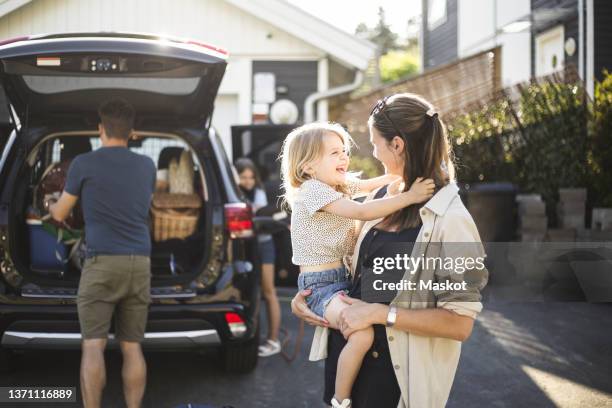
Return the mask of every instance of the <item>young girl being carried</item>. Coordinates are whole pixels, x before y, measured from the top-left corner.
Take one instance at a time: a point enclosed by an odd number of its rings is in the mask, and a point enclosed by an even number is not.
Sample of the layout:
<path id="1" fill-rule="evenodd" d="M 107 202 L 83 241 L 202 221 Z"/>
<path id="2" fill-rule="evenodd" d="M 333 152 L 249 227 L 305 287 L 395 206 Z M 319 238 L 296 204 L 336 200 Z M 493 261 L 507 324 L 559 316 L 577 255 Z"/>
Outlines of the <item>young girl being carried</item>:
<path id="1" fill-rule="evenodd" d="M 350 148 L 353 142 L 349 134 L 339 124 L 323 123 L 313 123 L 296 128 L 286 138 L 283 145 L 281 169 L 286 202 L 291 208 L 291 237 L 293 249 L 293 263 L 301 267 L 298 282 L 299 290 L 310 289 L 311 293 L 306 302 L 313 312 L 326 319 L 331 327 L 337 329 L 337 321 L 342 310 L 349 306 L 335 296 L 349 289 L 350 281 L 343 261 L 352 251 L 355 244 L 355 220 L 367 221 L 384 217 L 405 207 L 425 201 L 431 197 L 434 191 L 434 184 L 432 180 L 417 179 L 408 192 L 399 193 L 392 197 L 361 203 L 351 200 L 351 196 L 358 193 L 367 193 L 381 186 L 393 183 L 395 188 L 400 183 L 396 176 L 383 176 L 367 180 L 360 180 L 348 174 Z M 334 397 L 332 407 L 351 407 L 350 393 L 363 359 L 373 342 L 373 328 L 354 332 L 349 338 L 339 357 Z"/>

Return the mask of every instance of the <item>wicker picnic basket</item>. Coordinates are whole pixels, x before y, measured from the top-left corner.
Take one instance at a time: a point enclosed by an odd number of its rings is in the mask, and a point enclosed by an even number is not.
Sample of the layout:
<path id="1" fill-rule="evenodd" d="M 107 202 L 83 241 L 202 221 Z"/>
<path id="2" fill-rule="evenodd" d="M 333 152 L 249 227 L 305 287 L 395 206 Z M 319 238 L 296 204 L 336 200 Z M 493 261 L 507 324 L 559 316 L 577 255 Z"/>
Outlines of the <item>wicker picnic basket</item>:
<path id="1" fill-rule="evenodd" d="M 201 199 L 196 194 L 181 194 L 159 193 L 154 194 L 151 210 L 152 218 L 152 229 L 154 241 L 158 242 L 170 239 L 183 239 L 193 234 L 196 229 L 199 216 L 199 209 L 201 206 Z"/>

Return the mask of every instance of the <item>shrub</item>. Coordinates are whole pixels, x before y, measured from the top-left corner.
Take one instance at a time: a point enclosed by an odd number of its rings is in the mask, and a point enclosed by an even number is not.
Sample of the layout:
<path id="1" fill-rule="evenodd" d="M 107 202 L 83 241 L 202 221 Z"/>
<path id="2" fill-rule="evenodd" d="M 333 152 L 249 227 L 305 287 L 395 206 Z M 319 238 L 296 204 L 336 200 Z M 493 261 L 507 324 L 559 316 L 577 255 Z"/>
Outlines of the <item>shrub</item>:
<path id="1" fill-rule="evenodd" d="M 602 81 L 596 84 L 593 103 L 592 104 L 590 125 L 589 128 L 589 149 L 587 159 L 590 171 L 588 188 L 592 194 L 592 201 L 595 206 L 601 206 L 612 207 L 612 75 L 606 70 Z"/>
<path id="2" fill-rule="evenodd" d="M 516 87 L 517 97 L 513 98 L 509 96 L 512 92 L 502 93 L 501 96 L 466 113 L 449 118 L 448 129 L 458 163 L 458 179 L 463 182 L 499 182 L 506 181 L 516 183 L 522 191 L 541 194 L 546 202 L 549 216 L 553 222 L 556 216 L 555 205 L 560 187 L 581 187 L 586 185 L 589 177 L 587 162 L 588 143 L 587 128 L 588 107 L 584 89 L 579 83 L 545 82 Z"/>
<path id="3" fill-rule="evenodd" d="M 520 140 L 512 146 L 518 184 L 527 192 L 540 193 L 546 203 L 549 217 L 554 222 L 556 218 L 555 204 L 558 200 L 558 189 L 564 187 L 584 187 L 587 181 L 588 171 L 586 164 L 587 152 L 587 125 L 588 107 L 584 88 L 580 85 L 560 83 L 545 83 L 526 87 L 521 92 L 518 112 L 521 123 Z"/>
<path id="4" fill-rule="evenodd" d="M 458 178 L 461 182 L 467 183 L 497 181 L 515 181 L 515 176 L 513 164 L 513 157 L 510 153 L 509 138 L 511 119 L 508 112 L 508 101 L 503 100 L 483 105 L 469 113 L 450 118 L 447 124 L 450 140 L 453 146 L 457 168 Z"/>

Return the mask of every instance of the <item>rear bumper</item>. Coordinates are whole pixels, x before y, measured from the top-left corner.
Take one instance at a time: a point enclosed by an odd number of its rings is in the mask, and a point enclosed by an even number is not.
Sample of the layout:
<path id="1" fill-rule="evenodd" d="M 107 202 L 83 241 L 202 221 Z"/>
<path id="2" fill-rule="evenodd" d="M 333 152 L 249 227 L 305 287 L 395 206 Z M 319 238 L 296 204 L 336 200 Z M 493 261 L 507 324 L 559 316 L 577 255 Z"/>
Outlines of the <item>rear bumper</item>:
<path id="1" fill-rule="evenodd" d="M 240 303 L 222 303 L 220 304 L 209 304 L 151 305 L 144 339 L 141 346 L 146 349 L 196 349 L 232 343 L 239 343 L 253 338 L 258 320 L 249 315 L 250 310 Z M 4 348 L 17 349 L 79 349 L 81 345 L 81 337 L 76 305 L 0 305 L 0 346 Z M 227 312 L 237 313 L 245 319 L 247 331 L 239 337 L 233 336 L 224 317 Z M 118 343 L 114 337 L 114 324 L 111 324 L 108 343 L 109 348 L 117 347 Z"/>
<path id="2" fill-rule="evenodd" d="M 18 349 L 77 349 L 81 347 L 81 333 L 52 333 L 34 332 L 6 331 L 2 336 L 1 344 L 3 348 Z M 167 332 L 151 332 L 145 333 L 145 337 L 141 344 L 145 348 L 151 348 L 160 349 L 169 348 L 173 349 L 180 348 L 199 348 L 209 346 L 221 345 L 221 341 L 217 331 L 214 329 L 206 330 L 181 331 Z M 107 344 L 109 348 L 118 348 L 118 343 L 113 334 L 110 334 Z"/>

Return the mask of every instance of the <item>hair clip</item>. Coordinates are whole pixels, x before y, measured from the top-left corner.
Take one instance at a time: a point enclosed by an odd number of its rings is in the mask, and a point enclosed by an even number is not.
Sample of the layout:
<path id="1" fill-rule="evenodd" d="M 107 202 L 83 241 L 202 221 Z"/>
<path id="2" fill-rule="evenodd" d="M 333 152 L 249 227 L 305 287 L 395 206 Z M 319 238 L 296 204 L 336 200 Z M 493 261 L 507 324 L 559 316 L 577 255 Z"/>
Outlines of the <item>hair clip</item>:
<path id="1" fill-rule="evenodd" d="M 430 109 L 425 113 L 430 117 L 433 118 L 438 116 L 438 113 L 432 108 Z"/>

